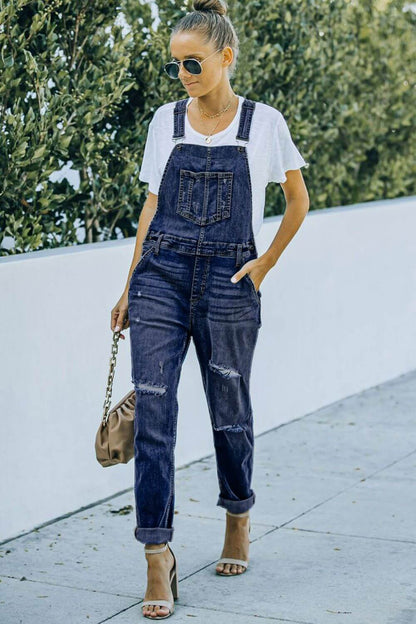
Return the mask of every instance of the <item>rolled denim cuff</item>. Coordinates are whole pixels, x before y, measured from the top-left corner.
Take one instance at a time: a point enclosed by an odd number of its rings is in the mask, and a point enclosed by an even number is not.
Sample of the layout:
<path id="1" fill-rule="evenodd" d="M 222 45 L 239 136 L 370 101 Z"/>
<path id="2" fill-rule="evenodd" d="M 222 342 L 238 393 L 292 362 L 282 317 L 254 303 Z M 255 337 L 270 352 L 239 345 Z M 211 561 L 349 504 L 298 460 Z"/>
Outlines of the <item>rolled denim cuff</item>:
<path id="1" fill-rule="evenodd" d="M 232 513 L 242 513 L 250 509 L 254 505 L 256 497 L 255 493 L 252 489 L 252 494 L 249 498 L 238 501 L 224 498 L 220 496 L 219 497 L 217 502 L 217 506 L 223 507 Z"/>
<path id="2" fill-rule="evenodd" d="M 161 527 L 149 528 L 141 528 L 136 526 L 134 530 L 135 538 L 139 541 L 143 543 L 148 543 L 159 544 L 163 542 L 172 541 L 174 530 L 174 528 L 165 528 Z"/>

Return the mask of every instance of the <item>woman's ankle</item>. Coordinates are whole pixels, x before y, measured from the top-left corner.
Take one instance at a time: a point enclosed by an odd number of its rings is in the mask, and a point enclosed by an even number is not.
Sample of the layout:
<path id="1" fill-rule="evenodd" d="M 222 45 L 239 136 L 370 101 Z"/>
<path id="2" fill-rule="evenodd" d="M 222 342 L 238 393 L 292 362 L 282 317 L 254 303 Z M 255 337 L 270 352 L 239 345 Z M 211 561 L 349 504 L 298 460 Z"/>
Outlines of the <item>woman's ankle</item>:
<path id="1" fill-rule="evenodd" d="M 249 510 L 239 513 L 234 513 L 227 510 L 226 515 L 233 517 L 249 517 Z"/>

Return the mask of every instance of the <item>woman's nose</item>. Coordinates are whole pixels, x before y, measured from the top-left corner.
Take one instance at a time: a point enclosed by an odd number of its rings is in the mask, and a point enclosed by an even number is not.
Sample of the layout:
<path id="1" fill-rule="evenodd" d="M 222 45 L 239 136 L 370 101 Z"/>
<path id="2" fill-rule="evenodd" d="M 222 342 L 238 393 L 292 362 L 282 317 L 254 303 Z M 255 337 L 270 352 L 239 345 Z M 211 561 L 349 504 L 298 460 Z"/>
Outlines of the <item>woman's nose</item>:
<path id="1" fill-rule="evenodd" d="M 180 79 L 185 80 L 188 82 L 189 81 L 189 77 L 193 74 L 191 74 L 184 68 L 183 63 L 180 63 L 179 66 L 179 70 L 178 74 Z"/>

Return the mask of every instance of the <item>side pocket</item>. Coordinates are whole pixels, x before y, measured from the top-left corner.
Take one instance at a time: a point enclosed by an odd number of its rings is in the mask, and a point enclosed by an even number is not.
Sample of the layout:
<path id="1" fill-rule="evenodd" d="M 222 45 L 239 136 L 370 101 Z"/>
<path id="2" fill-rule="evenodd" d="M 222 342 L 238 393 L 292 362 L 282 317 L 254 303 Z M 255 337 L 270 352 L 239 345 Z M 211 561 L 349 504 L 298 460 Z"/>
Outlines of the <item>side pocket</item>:
<path id="1" fill-rule="evenodd" d="M 148 243 L 143 243 L 142 249 L 142 253 L 141 257 L 135 267 L 130 278 L 130 283 L 131 283 L 137 272 L 139 268 L 142 264 L 145 258 L 147 258 L 153 250 L 154 248 L 154 243 L 152 242 L 150 243 L 146 242 Z"/>
<path id="2" fill-rule="evenodd" d="M 255 285 L 248 272 L 244 276 L 244 278 L 246 278 L 250 286 L 252 291 L 259 302 L 262 295 L 260 289 L 257 291 L 255 287 Z"/>

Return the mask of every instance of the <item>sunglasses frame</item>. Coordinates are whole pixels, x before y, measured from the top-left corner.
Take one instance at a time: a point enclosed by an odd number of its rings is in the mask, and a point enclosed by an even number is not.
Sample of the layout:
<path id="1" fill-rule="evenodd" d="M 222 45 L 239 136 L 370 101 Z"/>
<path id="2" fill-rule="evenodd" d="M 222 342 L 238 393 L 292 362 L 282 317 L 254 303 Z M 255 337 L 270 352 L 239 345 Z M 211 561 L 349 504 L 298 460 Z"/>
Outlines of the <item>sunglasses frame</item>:
<path id="1" fill-rule="evenodd" d="M 184 59 L 183 61 L 170 61 L 164 65 L 164 69 L 168 76 L 172 79 L 179 79 L 179 67 L 181 63 L 185 63 L 188 61 L 193 61 L 197 63 L 200 67 L 200 71 L 196 73 L 191 72 L 187 69 L 185 65 L 184 66 L 187 72 L 193 75 L 197 75 L 201 74 L 203 69 L 202 64 L 206 60 L 218 52 L 222 51 L 222 48 L 212 53 L 206 57 L 201 62 L 197 59 L 191 58 Z M 167 68 L 173 65 L 178 65 L 178 74 L 176 77 L 170 75 Z"/>

